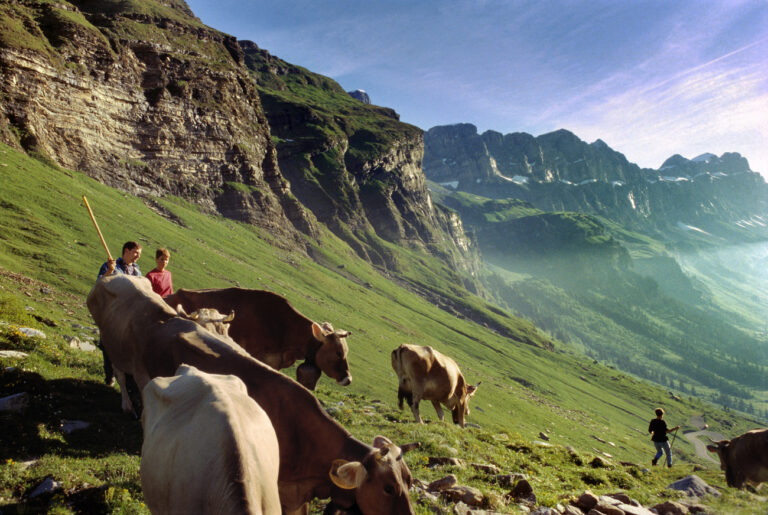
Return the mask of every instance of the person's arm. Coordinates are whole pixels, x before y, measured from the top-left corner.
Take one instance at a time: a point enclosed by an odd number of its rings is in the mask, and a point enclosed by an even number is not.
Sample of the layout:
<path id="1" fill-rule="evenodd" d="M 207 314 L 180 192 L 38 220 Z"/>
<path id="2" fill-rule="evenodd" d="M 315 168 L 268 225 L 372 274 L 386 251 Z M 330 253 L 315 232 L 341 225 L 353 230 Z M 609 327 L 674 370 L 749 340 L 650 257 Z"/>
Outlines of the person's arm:
<path id="1" fill-rule="evenodd" d="M 670 433 L 679 429 L 680 427 L 679 425 L 669 429 L 668 428 L 667 433 Z"/>
<path id="2" fill-rule="evenodd" d="M 116 266 L 116 262 L 113 258 L 104 263 L 99 272 L 97 279 L 99 279 L 103 276 L 107 275 L 111 275 L 114 271 Z"/>

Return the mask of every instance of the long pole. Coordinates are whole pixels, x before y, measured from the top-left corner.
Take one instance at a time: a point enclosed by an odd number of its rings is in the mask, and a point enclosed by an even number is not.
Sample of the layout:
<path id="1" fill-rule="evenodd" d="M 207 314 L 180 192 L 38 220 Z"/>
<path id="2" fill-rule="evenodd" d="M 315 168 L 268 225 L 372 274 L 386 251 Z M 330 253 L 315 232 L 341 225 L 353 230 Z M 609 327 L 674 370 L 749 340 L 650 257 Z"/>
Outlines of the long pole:
<path id="1" fill-rule="evenodd" d="M 670 448 L 671 450 L 673 446 L 676 438 L 678 429 L 675 429 L 675 430 L 672 443 L 670 444 Z"/>
<path id="2" fill-rule="evenodd" d="M 102 234 L 89 204 L 85 196 L 83 196 L 83 201 L 89 213 L 91 219 L 94 225 L 106 253 L 109 261 L 111 261 L 112 257 Z"/>

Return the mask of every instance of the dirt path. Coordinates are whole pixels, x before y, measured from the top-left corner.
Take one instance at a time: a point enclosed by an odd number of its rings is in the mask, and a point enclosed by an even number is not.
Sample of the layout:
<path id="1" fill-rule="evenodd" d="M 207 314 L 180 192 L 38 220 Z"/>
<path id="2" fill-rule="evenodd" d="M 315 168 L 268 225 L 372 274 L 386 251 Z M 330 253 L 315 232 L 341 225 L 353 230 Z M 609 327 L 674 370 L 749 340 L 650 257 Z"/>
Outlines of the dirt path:
<path id="1" fill-rule="evenodd" d="M 727 438 L 722 435 L 715 432 L 705 430 L 695 431 L 696 432 L 683 433 L 682 436 L 692 443 L 694 446 L 696 454 L 700 457 L 716 464 L 719 464 L 719 460 L 711 453 L 707 451 L 706 446 L 709 442 L 707 438 L 708 436 L 714 440 L 723 440 Z M 702 437 L 704 441 L 698 439 Z"/>

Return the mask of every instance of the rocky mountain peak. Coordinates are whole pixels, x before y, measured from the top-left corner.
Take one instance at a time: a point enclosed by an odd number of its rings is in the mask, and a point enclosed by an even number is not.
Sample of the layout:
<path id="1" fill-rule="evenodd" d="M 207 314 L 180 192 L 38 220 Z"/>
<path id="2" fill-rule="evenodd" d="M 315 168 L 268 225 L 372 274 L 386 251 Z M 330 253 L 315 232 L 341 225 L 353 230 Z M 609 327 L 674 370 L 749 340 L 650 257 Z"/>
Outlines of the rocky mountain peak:
<path id="1" fill-rule="evenodd" d="M 369 95 L 364 90 L 358 89 L 353 91 L 347 92 L 349 96 L 358 100 L 366 104 L 372 104 Z"/>

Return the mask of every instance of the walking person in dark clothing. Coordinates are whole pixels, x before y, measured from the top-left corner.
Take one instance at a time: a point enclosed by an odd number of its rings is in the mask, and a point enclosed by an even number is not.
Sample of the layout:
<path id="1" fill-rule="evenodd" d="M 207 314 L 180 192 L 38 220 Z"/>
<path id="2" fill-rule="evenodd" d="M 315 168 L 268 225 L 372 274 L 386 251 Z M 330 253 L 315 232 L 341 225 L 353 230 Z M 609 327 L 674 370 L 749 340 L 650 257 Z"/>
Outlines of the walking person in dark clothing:
<path id="1" fill-rule="evenodd" d="M 668 439 L 667 434 L 677 430 L 681 427 L 676 425 L 674 428 L 668 428 L 666 423 L 663 419 L 664 411 L 661 407 L 655 410 L 656 418 L 650 421 L 648 433 L 652 433 L 652 438 L 657 452 L 655 456 L 652 460 L 652 465 L 656 465 L 659 458 L 666 453 L 667 463 L 668 468 L 672 466 L 671 450 Z"/>

